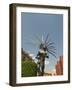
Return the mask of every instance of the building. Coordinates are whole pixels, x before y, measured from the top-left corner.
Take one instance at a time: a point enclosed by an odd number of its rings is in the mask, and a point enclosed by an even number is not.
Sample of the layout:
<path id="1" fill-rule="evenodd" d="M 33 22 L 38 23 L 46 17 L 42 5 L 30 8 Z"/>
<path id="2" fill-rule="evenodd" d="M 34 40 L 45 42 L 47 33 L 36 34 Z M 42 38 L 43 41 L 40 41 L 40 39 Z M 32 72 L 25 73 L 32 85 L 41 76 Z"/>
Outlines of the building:
<path id="1" fill-rule="evenodd" d="M 27 52 L 22 49 L 21 50 L 21 57 L 22 61 L 29 60 L 33 61 L 32 57 L 30 56 L 29 55 Z"/>
<path id="2" fill-rule="evenodd" d="M 56 74 L 56 70 L 54 68 L 53 70 L 49 70 L 44 73 L 45 76 L 55 76 Z"/>
<path id="3" fill-rule="evenodd" d="M 63 75 L 63 56 L 60 56 L 59 61 L 57 61 L 56 68 L 56 75 Z"/>

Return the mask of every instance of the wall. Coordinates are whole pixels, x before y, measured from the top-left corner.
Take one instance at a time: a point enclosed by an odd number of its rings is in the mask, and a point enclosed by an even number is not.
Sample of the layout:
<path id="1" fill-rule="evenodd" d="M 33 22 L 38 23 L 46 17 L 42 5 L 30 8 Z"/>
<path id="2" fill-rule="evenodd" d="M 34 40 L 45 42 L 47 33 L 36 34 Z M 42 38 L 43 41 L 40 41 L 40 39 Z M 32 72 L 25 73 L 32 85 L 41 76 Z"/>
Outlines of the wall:
<path id="1" fill-rule="evenodd" d="M 72 6 L 72 1 L 72 0 L 0 0 L 0 90 L 38 90 L 36 89 L 42 90 L 46 89 L 47 90 L 59 90 L 57 89 L 64 90 L 71 90 L 72 88 L 72 82 L 70 84 L 66 84 L 52 85 L 37 86 L 20 87 L 12 87 L 8 85 L 9 79 L 9 4 L 12 3 L 28 3 L 43 4 L 48 4 L 49 6 L 49 4 L 53 5 L 51 4 L 56 5 L 65 5 L 70 6 L 68 5 Z M 72 18 L 72 15 L 72 12 L 71 13 L 71 16 Z M 71 10 L 72 11 L 72 8 L 71 6 Z M 71 23 L 72 21 L 71 17 L 71 19 Z M 71 50 L 72 52 L 72 47 Z M 71 74 L 72 76 L 72 71 Z M 72 78 L 70 79 L 72 80 Z M 72 32 L 71 33 L 72 35 Z M 72 36 L 71 37 L 72 39 Z M 72 45 L 72 42 L 71 43 Z M 71 67 L 72 69 L 72 66 Z"/>
<path id="2" fill-rule="evenodd" d="M 63 75 L 63 56 L 60 56 L 59 59 L 59 61 L 57 61 L 56 68 L 56 74 L 59 75 Z"/>

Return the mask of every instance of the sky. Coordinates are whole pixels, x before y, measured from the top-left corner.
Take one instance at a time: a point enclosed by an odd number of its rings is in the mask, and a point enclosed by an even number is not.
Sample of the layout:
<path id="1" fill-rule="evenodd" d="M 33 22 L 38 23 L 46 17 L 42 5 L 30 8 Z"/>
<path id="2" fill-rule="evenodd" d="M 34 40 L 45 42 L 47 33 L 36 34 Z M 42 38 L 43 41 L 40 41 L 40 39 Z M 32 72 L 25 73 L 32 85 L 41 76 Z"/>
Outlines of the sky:
<path id="1" fill-rule="evenodd" d="M 21 15 L 21 47 L 27 52 L 34 55 L 35 56 L 36 56 L 39 50 L 39 45 L 40 41 L 39 43 L 38 38 L 41 39 L 43 35 L 43 39 L 45 39 L 48 33 L 49 35 L 49 39 L 56 44 L 54 45 L 56 49 L 56 57 L 58 58 L 56 58 L 49 54 L 49 59 L 46 59 L 45 62 L 45 71 L 52 70 L 54 69 L 56 64 L 59 57 L 60 56 L 64 55 L 63 54 L 63 15 L 61 14 L 50 14 L 46 13 L 48 14 L 40 13 L 32 13 L 22 12 Z"/>

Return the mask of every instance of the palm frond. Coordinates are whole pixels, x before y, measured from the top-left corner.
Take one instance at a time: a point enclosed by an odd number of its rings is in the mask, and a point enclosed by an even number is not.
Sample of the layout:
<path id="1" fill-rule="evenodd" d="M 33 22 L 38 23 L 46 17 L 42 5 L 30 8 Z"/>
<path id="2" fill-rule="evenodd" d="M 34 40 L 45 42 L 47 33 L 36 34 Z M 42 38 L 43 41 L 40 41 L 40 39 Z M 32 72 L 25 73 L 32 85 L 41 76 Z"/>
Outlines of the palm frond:
<path id="1" fill-rule="evenodd" d="M 56 54 L 56 51 L 49 49 L 47 50 L 51 52 L 55 54 Z"/>
<path id="2" fill-rule="evenodd" d="M 51 41 L 50 37 L 46 42 L 45 44 L 47 45 L 47 44 L 51 42 Z"/>
<path id="3" fill-rule="evenodd" d="M 47 34 L 45 41 L 45 43 L 47 43 L 49 36 L 49 34 Z"/>
<path id="4" fill-rule="evenodd" d="M 53 46 L 47 46 L 48 49 L 52 49 L 55 50 L 57 49 Z"/>
<path id="5" fill-rule="evenodd" d="M 43 44 L 44 42 L 44 38 L 42 34 L 42 40 L 41 38 L 42 42 Z"/>
<path id="6" fill-rule="evenodd" d="M 49 46 L 56 44 L 53 42 L 51 42 L 46 45 Z"/>
<path id="7" fill-rule="evenodd" d="M 56 55 L 52 52 L 48 50 L 48 54 L 49 53 L 56 58 Z"/>
<path id="8" fill-rule="evenodd" d="M 42 42 L 42 41 L 36 34 L 35 37 L 41 44 Z"/>

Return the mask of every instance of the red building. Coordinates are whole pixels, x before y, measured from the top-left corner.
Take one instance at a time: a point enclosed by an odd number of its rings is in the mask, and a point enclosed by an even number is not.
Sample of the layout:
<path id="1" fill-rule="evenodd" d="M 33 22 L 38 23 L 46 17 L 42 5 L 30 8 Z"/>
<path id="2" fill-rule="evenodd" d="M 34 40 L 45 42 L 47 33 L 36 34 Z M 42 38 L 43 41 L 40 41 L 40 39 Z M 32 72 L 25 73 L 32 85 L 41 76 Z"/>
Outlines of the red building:
<path id="1" fill-rule="evenodd" d="M 59 75 L 63 75 L 63 56 L 60 56 L 59 61 L 57 61 L 56 68 L 56 74 Z"/>

